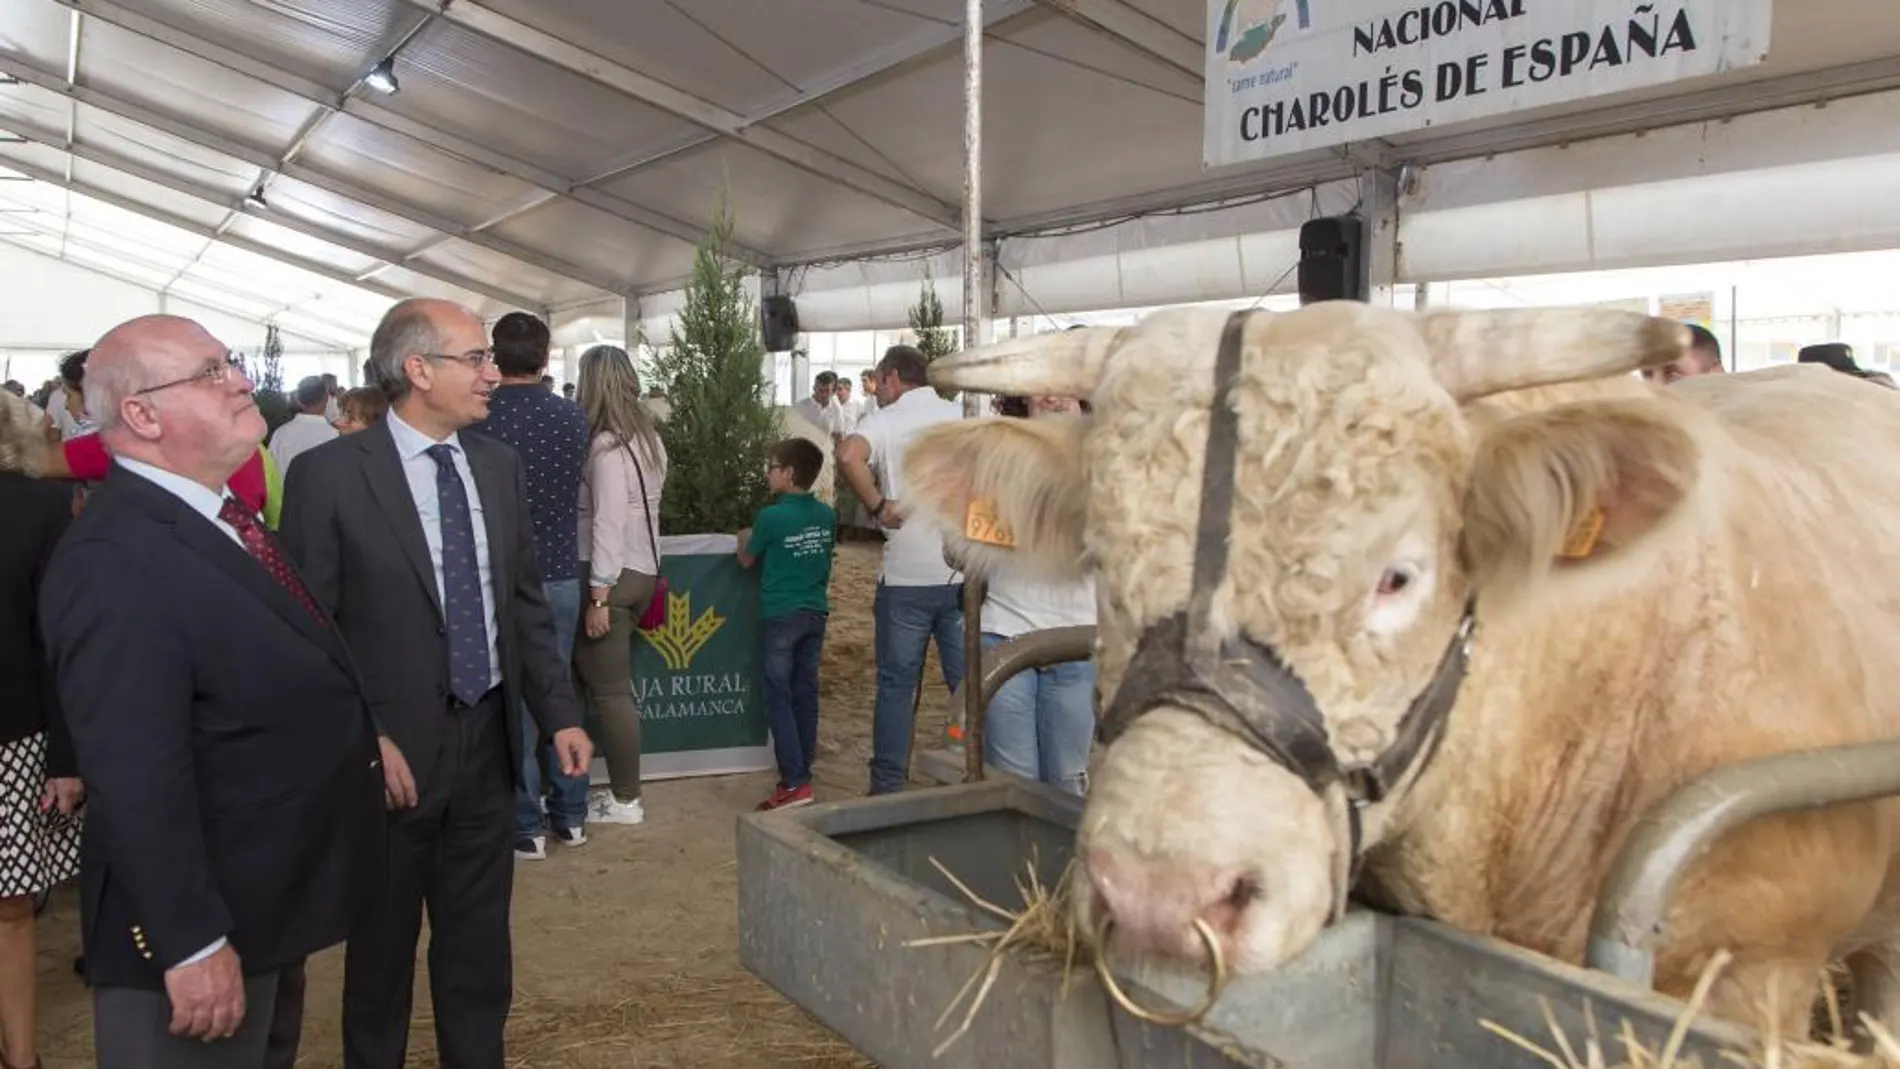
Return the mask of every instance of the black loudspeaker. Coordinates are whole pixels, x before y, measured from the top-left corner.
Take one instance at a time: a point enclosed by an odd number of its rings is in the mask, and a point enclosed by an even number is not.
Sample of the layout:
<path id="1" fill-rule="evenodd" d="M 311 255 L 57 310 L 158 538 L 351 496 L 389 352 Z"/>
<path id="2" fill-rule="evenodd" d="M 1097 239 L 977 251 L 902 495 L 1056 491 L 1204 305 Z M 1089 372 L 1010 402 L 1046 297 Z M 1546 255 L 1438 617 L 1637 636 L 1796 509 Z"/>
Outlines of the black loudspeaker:
<path id="1" fill-rule="evenodd" d="M 1364 254 L 1365 223 L 1362 217 L 1354 215 L 1313 219 L 1302 226 L 1299 239 L 1298 289 L 1302 305 L 1328 300 L 1368 300 L 1369 282 Z"/>
<path id="2" fill-rule="evenodd" d="M 790 351 L 795 348 L 798 325 L 796 308 L 792 298 L 785 296 L 766 296 L 761 301 L 760 310 L 762 339 L 765 350 L 773 353 Z"/>

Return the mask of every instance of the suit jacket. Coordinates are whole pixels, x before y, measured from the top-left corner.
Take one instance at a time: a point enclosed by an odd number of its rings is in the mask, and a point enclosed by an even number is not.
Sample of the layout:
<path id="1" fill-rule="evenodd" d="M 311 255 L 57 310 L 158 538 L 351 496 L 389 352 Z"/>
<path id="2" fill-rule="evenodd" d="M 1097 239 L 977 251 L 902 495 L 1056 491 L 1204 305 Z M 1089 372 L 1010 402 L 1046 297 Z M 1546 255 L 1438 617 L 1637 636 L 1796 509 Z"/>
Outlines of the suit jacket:
<path id="1" fill-rule="evenodd" d="M 12 472 L 0 472 L 0 512 L 7 520 L 0 524 L 0 746 L 45 731 L 48 737 L 48 774 L 74 776 L 69 736 L 65 730 L 38 620 L 38 596 L 54 549 L 72 521 L 73 484 L 44 482 Z"/>
<path id="2" fill-rule="evenodd" d="M 312 614 L 227 534 L 172 493 L 116 465 L 54 555 L 41 598 L 41 613 L 60 696 L 89 798 L 82 866 L 82 928 L 88 977 L 94 985 L 161 989 L 163 971 L 227 936 L 248 975 L 273 972 L 346 938 L 370 890 L 380 885 L 385 848 L 382 781 L 372 723 L 347 649 L 333 627 Z"/>
<path id="3" fill-rule="evenodd" d="M 432 559 L 417 506 L 386 420 L 311 450 L 287 472 L 281 533 L 319 601 L 331 610 L 356 657 L 376 723 L 400 748 L 421 790 L 434 769 L 444 727 L 449 724 L 449 645 Z M 535 547 L 522 464 L 515 450 L 485 434 L 458 434 L 480 497 L 489 550 L 512 779 L 519 784 L 522 732 L 519 717 L 524 704 L 546 735 L 581 724 L 568 666 L 559 656 Z"/>

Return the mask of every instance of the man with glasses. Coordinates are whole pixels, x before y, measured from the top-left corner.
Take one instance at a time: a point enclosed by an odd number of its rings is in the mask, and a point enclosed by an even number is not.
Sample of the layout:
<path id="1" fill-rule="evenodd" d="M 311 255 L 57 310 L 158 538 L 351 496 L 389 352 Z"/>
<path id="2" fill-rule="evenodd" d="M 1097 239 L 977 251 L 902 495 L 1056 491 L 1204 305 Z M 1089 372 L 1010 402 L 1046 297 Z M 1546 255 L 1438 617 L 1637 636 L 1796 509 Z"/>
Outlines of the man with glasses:
<path id="1" fill-rule="evenodd" d="M 381 730 L 390 841 L 388 875 L 348 942 L 344 989 L 344 1063 L 352 1069 L 400 1067 L 407 1046 L 416 949 L 425 901 L 430 921 L 429 967 L 438 1050 L 447 1069 L 502 1069 L 504 1028 L 512 997 L 509 916 L 513 877 L 514 803 L 524 756 L 523 706 L 550 740 L 563 774 L 585 775 L 593 757 L 565 662 L 559 656 L 537 555 L 522 464 L 515 450 L 485 435 L 459 433 L 488 416 L 490 395 L 500 378 L 480 319 L 457 304 L 409 299 L 390 308 L 370 340 L 373 373 L 392 405 L 377 425 L 305 452 L 286 474 L 283 528 L 286 544 L 352 649 Z"/>
<path id="2" fill-rule="evenodd" d="M 112 457 L 102 436 L 95 430 L 64 439 L 59 449 L 48 451 L 39 477 L 51 479 L 67 479 L 90 483 L 105 481 L 112 467 Z M 234 495 L 250 510 L 259 513 L 265 526 L 273 530 L 277 527 L 281 506 L 281 493 L 275 491 L 279 483 L 278 464 L 261 442 L 258 447 L 229 478 L 228 485 Z M 230 366 L 228 352 L 226 367 Z"/>
<path id="3" fill-rule="evenodd" d="M 145 316 L 112 329 L 93 348 L 85 381 L 86 404 L 115 463 L 51 560 L 38 608 L 60 701 L 89 797 L 81 880 L 86 976 L 94 991 L 97 1066 L 292 1066 L 300 1036 L 306 956 L 344 940 L 380 876 L 385 842 L 375 728 L 348 650 L 252 507 L 231 492 L 231 477 L 256 451 L 266 429 L 245 376 L 230 365 L 226 349 L 195 322 L 170 316 Z"/>

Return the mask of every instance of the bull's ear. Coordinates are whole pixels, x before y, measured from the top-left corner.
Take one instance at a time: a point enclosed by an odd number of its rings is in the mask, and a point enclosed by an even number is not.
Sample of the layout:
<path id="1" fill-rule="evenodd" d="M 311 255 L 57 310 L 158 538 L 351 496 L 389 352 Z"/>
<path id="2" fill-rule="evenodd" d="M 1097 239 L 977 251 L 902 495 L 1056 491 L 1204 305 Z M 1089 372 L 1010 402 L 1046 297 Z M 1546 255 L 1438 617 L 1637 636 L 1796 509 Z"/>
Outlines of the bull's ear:
<path id="1" fill-rule="evenodd" d="M 1540 581 L 1572 574 L 1603 580 L 1617 566 L 1636 561 L 1685 510 L 1703 465 L 1700 445 L 1672 407 L 1652 400 L 1620 400 L 1572 404 L 1509 419 L 1491 428 L 1479 442 L 1465 504 L 1464 553 L 1480 591 L 1505 602 L 1532 590 Z"/>
<path id="2" fill-rule="evenodd" d="M 1087 417 L 1034 419 L 992 418 L 948 422 L 929 428 L 911 442 L 902 465 L 906 498 L 902 503 L 906 523 L 928 523 L 942 531 L 947 550 L 961 560 L 967 574 L 984 575 L 1000 570 L 1018 571 L 1052 580 L 1075 578 L 1084 574 L 1083 545 L 1086 493 L 1082 461 L 1082 443 Z"/>

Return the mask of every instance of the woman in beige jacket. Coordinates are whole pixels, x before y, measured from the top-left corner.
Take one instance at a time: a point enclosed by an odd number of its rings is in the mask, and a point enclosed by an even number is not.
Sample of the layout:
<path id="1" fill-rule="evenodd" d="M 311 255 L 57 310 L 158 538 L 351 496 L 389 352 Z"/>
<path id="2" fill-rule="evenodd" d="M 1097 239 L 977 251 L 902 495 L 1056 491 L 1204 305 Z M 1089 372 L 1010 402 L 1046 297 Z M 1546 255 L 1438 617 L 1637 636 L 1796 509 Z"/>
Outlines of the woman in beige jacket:
<path id="1" fill-rule="evenodd" d="M 637 622 L 653 595 L 659 572 L 657 539 L 661 497 L 669 461 L 643 400 L 637 373 L 628 353 L 618 347 L 603 345 L 592 347 L 580 358 L 577 400 L 589 424 L 590 448 L 578 509 L 578 542 L 582 570 L 589 584 L 573 660 L 583 695 L 592 701 L 600 726 L 612 789 L 597 794 L 589 808 L 589 821 L 638 825 L 645 820 L 640 777 L 640 719 L 631 679 L 632 648 Z"/>

